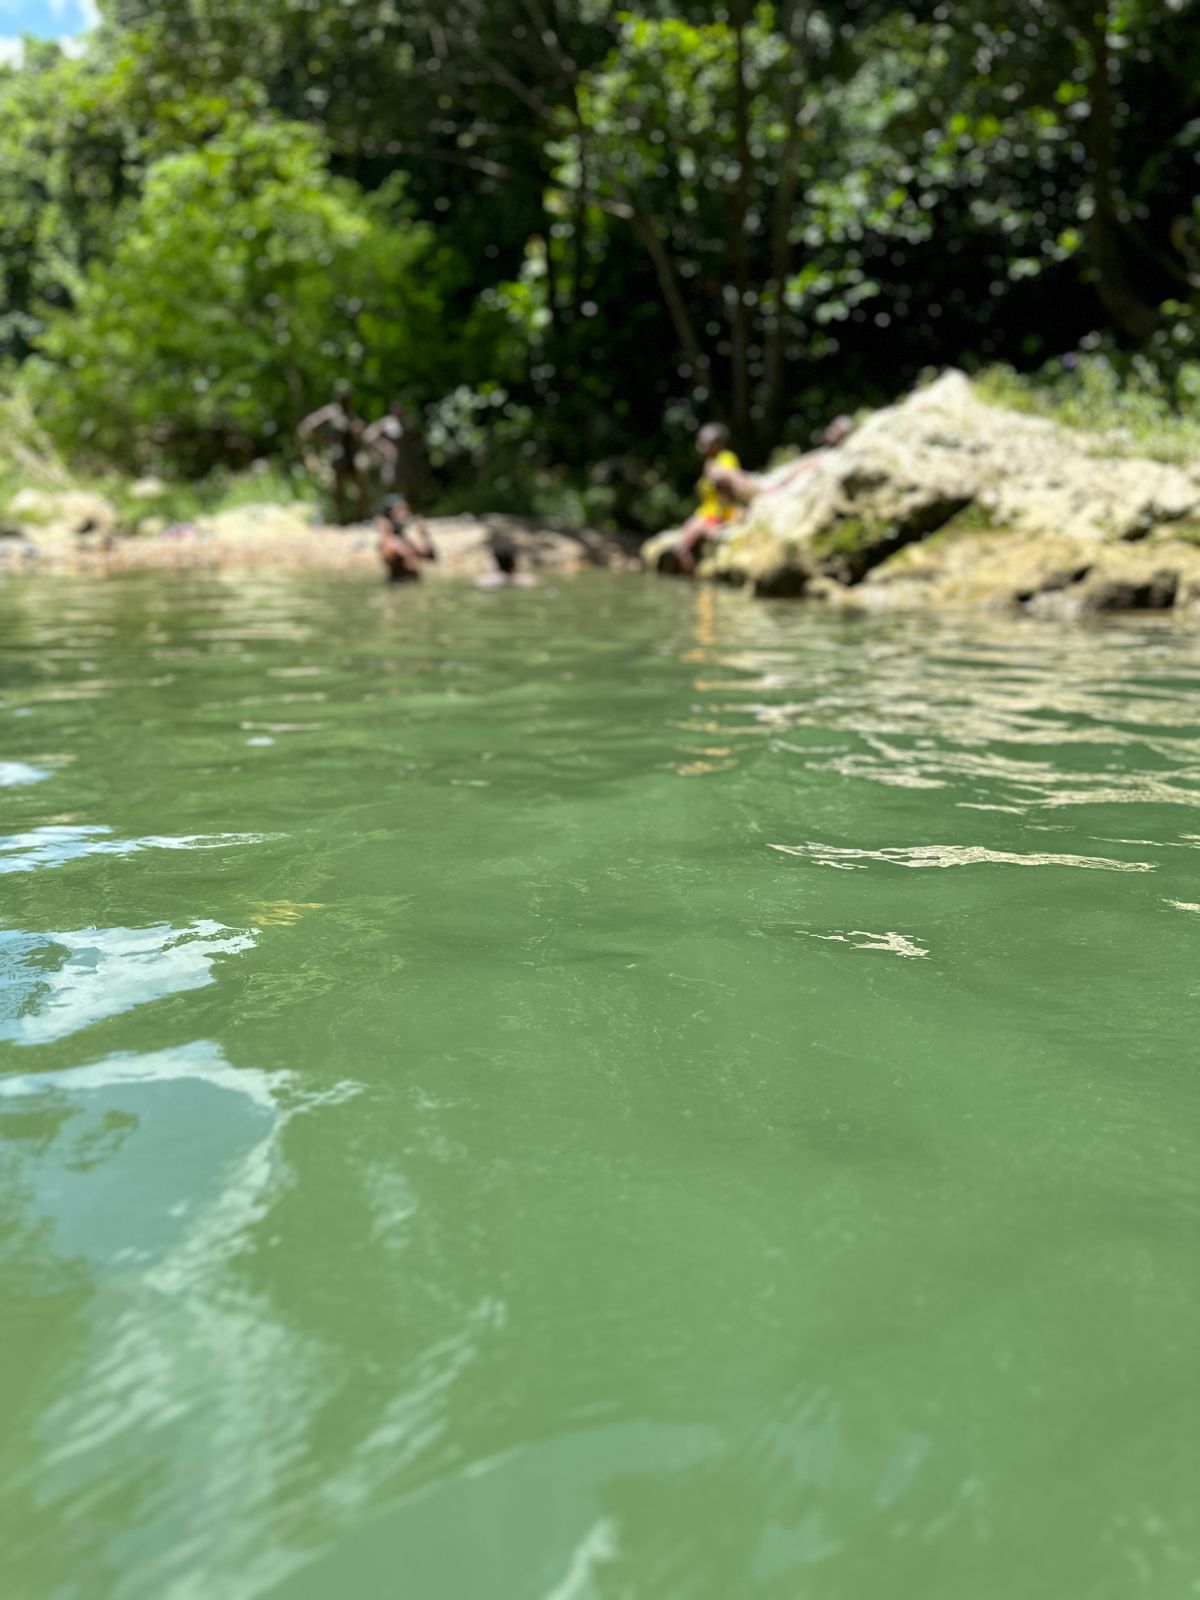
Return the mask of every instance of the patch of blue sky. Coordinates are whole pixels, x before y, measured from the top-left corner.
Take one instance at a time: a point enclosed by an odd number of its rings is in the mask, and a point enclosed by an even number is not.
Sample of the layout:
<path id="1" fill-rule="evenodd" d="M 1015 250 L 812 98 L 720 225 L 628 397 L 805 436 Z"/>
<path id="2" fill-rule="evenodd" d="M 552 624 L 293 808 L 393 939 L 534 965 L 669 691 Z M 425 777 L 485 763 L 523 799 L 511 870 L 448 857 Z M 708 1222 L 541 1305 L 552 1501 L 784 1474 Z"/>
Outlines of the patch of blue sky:
<path id="1" fill-rule="evenodd" d="M 12 36 L 28 33 L 39 37 L 56 38 L 78 34 L 97 22 L 97 7 L 93 0 L 0 0 L 0 33 Z"/>
<path id="2" fill-rule="evenodd" d="M 22 37 L 27 35 L 58 40 L 68 49 L 80 49 L 80 35 L 96 25 L 99 20 L 98 0 L 0 0 L 0 66 L 19 64 L 22 58 Z"/>

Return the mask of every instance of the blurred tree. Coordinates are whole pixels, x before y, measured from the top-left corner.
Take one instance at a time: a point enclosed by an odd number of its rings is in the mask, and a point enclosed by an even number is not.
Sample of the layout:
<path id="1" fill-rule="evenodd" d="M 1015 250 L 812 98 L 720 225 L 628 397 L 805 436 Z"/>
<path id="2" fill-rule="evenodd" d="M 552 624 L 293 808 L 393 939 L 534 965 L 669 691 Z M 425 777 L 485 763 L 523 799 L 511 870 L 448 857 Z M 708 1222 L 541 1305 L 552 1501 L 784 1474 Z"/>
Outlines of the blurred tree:
<path id="1" fill-rule="evenodd" d="M 83 61 L 68 61 L 54 45 L 28 48 L 24 69 L 0 74 L 0 357 L 23 359 L 42 326 L 43 308 L 70 305 L 86 266 L 107 243 L 115 210 L 127 192 L 128 153 L 124 120 L 118 109 L 121 91 L 108 74 Z"/>
<path id="2" fill-rule="evenodd" d="M 1200 138 L 1200 33 L 1192 0 L 1022 0 L 999 8 L 993 0 L 972 0 L 955 12 L 958 45 L 950 54 L 951 76 L 978 106 L 986 100 L 1002 134 L 1011 117 L 1033 118 L 1043 137 L 1059 146 L 1063 159 L 1051 166 L 1048 197 L 1073 211 L 1071 237 L 1085 252 L 1088 274 L 1112 326 L 1131 344 L 1144 343 L 1158 324 L 1157 306 L 1167 295 L 1196 292 L 1200 279 L 1186 253 L 1196 190 L 1195 157 Z"/>
<path id="3" fill-rule="evenodd" d="M 430 228 L 407 220 L 388 189 L 368 199 L 351 182 L 330 176 L 320 135 L 304 125 L 232 118 L 218 135 L 193 152 L 163 157 L 148 167 L 143 194 L 117 219 L 111 260 L 91 266 L 77 286 L 73 311 L 53 314 L 27 382 L 50 429 L 109 461 L 198 472 L 222 460 L 244 461 L 290 443 L 291 426 L 346 376 L 355 383 L 361 403 L 378 410 L 392 397 L 421 397 L 445 385 L 449 358 L 439 289 L 457 270 L 435 243 Z"/>
<path id="4" fill-rule="evenodd" d="M 103 322 L 110 349 L 130 350 L 125 452 L 158 449 L 198 464 L 286 437 L 295 397 L 348 360 L 370 393 L 403 364 L 403 388 L 441 431 L 463 429 L 443 460 L 481 467 L 481 438 L 502 441 L 534 475 L 551 461 L 644 486 L 641 464 L 683 447 L 703 413 L 724 412 L 751 454 L 805 436 L 830 410 L 874 402 L 934 365 L 1002 359 L 1033 366 L 1096 328 L 1167 349 L 1156 333 L 1158 307 L 1195 298 L 1198 0 L 105 0 L 105 19 L 78 62 L 45 47 L 19 72 L 0 72 L 0 352 L 21 361 L 50 317 L 35 380 L 67 439 L 73 427 L 95 447 L 115 431 L 107 406 L 99 406 Z M 190 200 L 204 157 L 262 138 L 314 141 L 287 181 L 256 165 L 233 199 L 291 263 L 282 282 L 236 245 L 216 220 L 226 199 L 211 174 L 206 199 Z M 161 352 L 153 384 L 134 394 L 153 364 L 120 325 L 135 273 L 178 250 L 191 286 L 187 314 L 165 296 L 150 346 Z M 260 378 L 248 397 L 195 363 L 235 303 L 253 335 Z M 214 213 L 190 230 L 172 225 L 163 198 L 177 182 L 185 203 Z M 304 359 L 280 303 L 300 305 L 322 331 Z M 190 398 L 182 404 L 163 377 L 170 360 Z M 1172 350 L 1194 322 L 1172 315 Z"/>

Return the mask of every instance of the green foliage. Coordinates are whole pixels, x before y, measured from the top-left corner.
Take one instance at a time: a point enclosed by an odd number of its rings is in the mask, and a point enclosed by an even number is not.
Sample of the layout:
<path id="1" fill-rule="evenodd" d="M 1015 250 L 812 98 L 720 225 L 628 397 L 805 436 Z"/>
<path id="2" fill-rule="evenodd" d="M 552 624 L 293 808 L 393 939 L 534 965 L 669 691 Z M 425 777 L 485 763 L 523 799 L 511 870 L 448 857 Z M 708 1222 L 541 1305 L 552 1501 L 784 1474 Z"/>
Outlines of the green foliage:
<path id="1" fill-rule="evenodd" d="M 1200 79 L 1199 0 L 971 0 L 953 7 L 892 0 L 732 0 L 723 8 L 677 0 L 180 0 L 111 0 L 78 61 L 41 45 L 19 71 L 0 70 L 0 358 L 59 445 L 85 464 L 203 476 L 266 456 L 289 465 L 295 422 L 347 375 L 369 415 L 397 396 L 423 417 L 443 500 L 653 524 L 674 517 L 695 473 L 688 433 L 705 414 L 724 414 L 750 464 L 810 439 L 831 414 L 888 399 L 929 367 L 1006 365 L 985 383 L 1014 402 L 1128 433 L 1137 446 L 1178 459 L 1192 446 L 1183 411 L 1198 398 L 1194 320 L 1177 309 L 1200 294 L 1195 85 Z"/>
<path id="2" fill-rule="evenodd" d="M 987 504 L 975 501 L 956 514 L 931 534 L 925 542 L 935 546 L 952 540 L 960 536 L 992 532 L 1000 526 L 993 512 Z"/>
<path id="3" fill-rule="evenodd" d="M 492 383 L 474 391 L 462 385 L 427 412 L 426 440 L 432 464 L 451 486 L 432 509 L 442 513 L 526 512 L 573 526 L 617 531 L 632 528 L 651 529 L 682 522 L 690 502 L 657 469 L 631 457 L 610 459 L 574 470 L 547 463 L 539 450 L 529 408 L 515 402 L 506 389 Z"/>
<path id="4" fill-rule="evenodd" d="M 148 500 L 134 493 L 134 481 L 114 475 L 88 479 L 89 486 L 98 488 L 117 506 L 123 527 L 135 529 L 148 518 L 163 523 L 189 522 L 198 518 L 251 505 L 294 505 L 310 510 L 314 516 L 321 512 L 325 497 L 324 489 L 300 465 L 262 460 L 239 472 L 219 467 L 200 479 L 178 479 L 165 482 L 162 494 Z"/>
<path id="5" fill-rule="evenodd" d="M 376 401 L 434 386 L 443 355 L 437 333 L 444 307 L 430 265 L 435 247 L 430 229 L 402 218 L 386 193 L 368 199 L 347 181 L 330 177 L 319 135 L 305 126 L 235 119 L 194 152 L 163 157 L 148 168 L 142 194 L 116 222 L 112 260 L 94 265 L 79 284 L 72 312 L 55 313 L 26 372 L 26 388 L 51 432 L 99 457 L 132 466 L 163 464 L 192 469 L 227 457 L 247 459 L 287 443 L 290 427 L 330 391 L 337 378 L 350 375 Z"/>
<path id="6" fill-rule="evenodd" d="M 994 404 L 1046 416 L 1065 425 L 1101 433 L 1108 450 L 1188 465 L 1200 458 L 1200 355 L 1194 329 L 1200 310 L 1173 303 L 1164 308 L 1164 324 L 1145 350 L 1127 351 L 1111 340 L 1089 339 L 1079 352 L 1069 352 L 1025 376 L 1008 367 L 996 366 L 981 372 L 975 383 L 981 397 Z"/>
<path id="7" fill-rule="evenodd" d="M 70 480 L 70 473 L 27 402 L 15 394 L 0 392 L 0 482 L 50 488 L 66 486 Z M 4 497 L 0 491 L 0 504 Z"/>
<path id="8" fill-rule="evenodd" d="M 811 549 L 821 568 L 842 583 L 857 584 L 884 556 L 904 541 L 893 526 L 869 522 L 853 517 L 846 517 L 819 531 L 813 538 Z"/>

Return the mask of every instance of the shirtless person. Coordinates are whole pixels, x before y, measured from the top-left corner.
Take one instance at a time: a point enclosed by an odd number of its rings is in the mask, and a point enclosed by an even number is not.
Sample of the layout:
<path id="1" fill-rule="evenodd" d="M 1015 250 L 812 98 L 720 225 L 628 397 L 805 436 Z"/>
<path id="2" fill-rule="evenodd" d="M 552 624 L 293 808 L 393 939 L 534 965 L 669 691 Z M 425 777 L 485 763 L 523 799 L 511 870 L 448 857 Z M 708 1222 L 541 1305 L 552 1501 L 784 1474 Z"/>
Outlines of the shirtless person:
<path id="1" fill-rule="evenodd" d="M 365 425 L 354 409 L 351 384 L 342 380 L 336 386 L 334 400 L 303 419 L 296 431 L 307 461 L 314 439 L 327 442 L 333 479 L 335 517 L 339 525 L 365 518 L 366 500 L 359 458 Z"/>
<path id="2" fill-rule="evenodd" d="M 842 414 L 833 419 L 822 432 L 820 445 L 767 475 L 748 472 L 737 466 L 722 464 L 719 457 L 707 471 L 718 488 L 739 504 L 745 506 L 762 494 L 769 494 L 787 486 L 810 471 L 848 438 L 854 427 L 854 419 L 848 415 Z"/>
<path id="3" fill-rule="evenodd" d="M 807 452 L 794 461 L 769 485 L 760 485 L 756 492 L 772 492 L 789 484 L 812 469 L 833 450 L 839 447 L 854 430 L 854 420 L 850 415 L 842 414 L 833 419 L 823 431 L 820 445 L 815 449 Z"/>
<path id="4" fill-rule="evenodd" d="M 401 495 L 386 496 L 374 519 L 379 538 L 378 549 L 391 582 L 417 581 L 421 578 L 422 562 L 437 560 L 437 552 L 422 519 L 413 516 L 407 501 Z"/>
<path id="5" fill-rule="evenodd" d="M 399 493 L 411 498 L 415 492 L 420 460 L 419 434 L 402 402 L 393 400 L 384 416 L 367 426 L 363 434 L 363 445 L 385 494 Z"/>

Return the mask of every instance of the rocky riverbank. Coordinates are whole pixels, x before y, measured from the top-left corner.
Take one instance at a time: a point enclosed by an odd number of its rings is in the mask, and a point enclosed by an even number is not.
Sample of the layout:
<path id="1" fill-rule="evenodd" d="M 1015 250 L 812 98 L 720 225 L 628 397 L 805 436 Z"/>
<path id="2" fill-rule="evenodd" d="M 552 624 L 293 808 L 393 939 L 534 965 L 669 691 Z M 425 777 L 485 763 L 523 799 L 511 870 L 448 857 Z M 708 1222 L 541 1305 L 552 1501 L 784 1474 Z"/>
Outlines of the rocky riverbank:
<path id="1" fill-rule="evenodd" d="M 701 562 L 699 577 L 744 587 L 759 596 L 802 596 L 845 608 L 985 605 L 1057 616 L 1124 610 L 1178 611 L 1200 618 L 1200 462 L 1182 468 L 1131 455 L 1121 437 L 1066 429 L 1048 420 L 985 404 L 962 373 L 952 372 L 867 419 L 850 438 L 790 483 L 787 468 L 766 478 L 764 491 L 726 542 Z M 379 573 L 371 527 L 327 528 L 303 504 L 252 503 L 171 524 L 154 509 L 164 487 L 147 480 L 127 488 L 123 509 L 102 494 L 64 487 L 23 488 L 0 514 L 0 573 L 268 567 Z M 430 527 L 441 558 L 429 575 L 472 577 L 493 569 L 489 540 L 500 533 L 517 545 L 525 568 L 564 573 L 595 567 L 629 567 L 628 546 L 603 535 L 508 516 L 431 518 Z M 653 570 L 675 537 L 667 532 L 645 543 L 642 562 Z"/>
<path id="2" fill-rule="evenodd" d="M 1053 615 L 1140 609 L 1200 611 L 1200 462 L 1188 469 L 1122 454 L 1122 440 L 1070 430 L 1047 420 L 989 406 L 976 396 L 964 374 L 952 372 L 866 420 L 851 438 L 791 484 L 781 485 L 776 473 L 733 534 L 700 565 L 699 576 L 747 587 L 760 596 L 805 596 L 848 607 L 967 605 L 1016 608 Z M 649 540 L 642 552 L 647 567 L 656 567 L 674 535 Z"/>
<path id="3" fill-rule="evenodd" d="M 120 571 L 261 567 L 380 573 L 375 531 L 367 524 L 338 528 L 316 524 L 305 505 L 251 504 L 172 525 L 151 513 L 140 518 L 132 529 L 124 524 L 115 503 L 90 491 L 25 489 L 15 496 L 0 524 L 0 573 L 111 573 Z M 473 577 L 495 569 L 489 542 L 500 534 L 515 545 L 524 568 L 560 573 L 627 562 L 620 544 L 600 534 L 494 514 L 486 517 L 431 517 L 428 524 L 440 557 L 429 575 Z"/>

